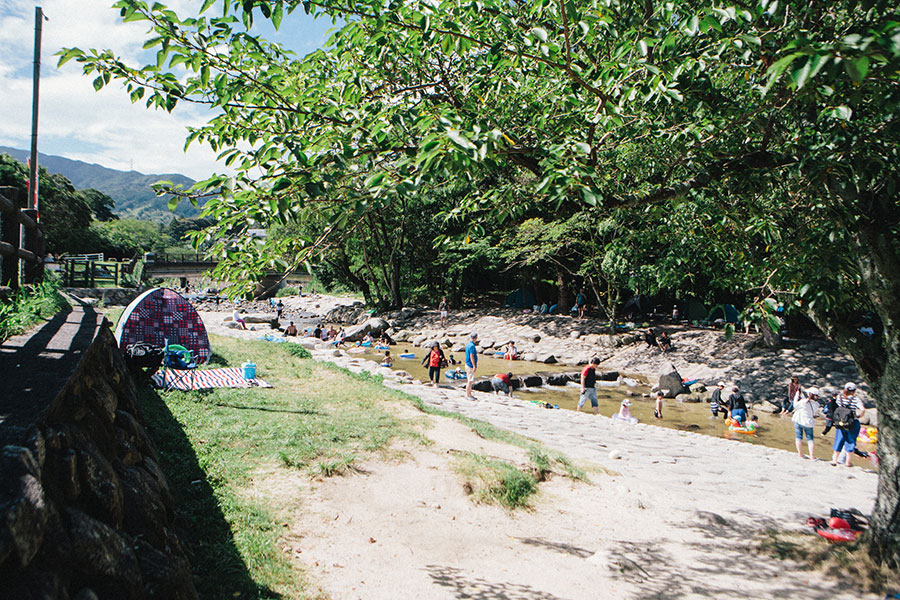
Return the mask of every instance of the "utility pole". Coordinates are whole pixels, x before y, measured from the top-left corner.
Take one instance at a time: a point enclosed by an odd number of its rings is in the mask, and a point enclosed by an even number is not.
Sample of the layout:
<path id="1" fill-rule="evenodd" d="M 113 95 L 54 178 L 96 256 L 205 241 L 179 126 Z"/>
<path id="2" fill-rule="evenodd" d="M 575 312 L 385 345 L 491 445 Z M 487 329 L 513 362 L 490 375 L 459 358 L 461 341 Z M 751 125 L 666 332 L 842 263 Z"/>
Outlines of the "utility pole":
<path id="1" fill-rule="evenodd" d="M 39 224 L 39 197 L 38 152 L 37 148 L 38 132 L 39 82 L 40 76 L 42 23 L 45 18 L 41 7 L 35 7 L 35 29 L 33 75 L 32 129 L 31 146 L 31 154 L 29 164 L 29 174 L 28 197 L 23 213 Z M 45 253 L 45 242 L 40 229 L 26 229 L 23 224 L 20 228 L 20 249 L 30 252 L 43 260 Z M 26 266 L 24 262 L 20 260 L 19 265 L 22 270 L 20 278 L 21 283 L 29 284 L 41 280 L 43 276 L 43 262 Z"/>
<path id="2" fill-rule="evenodd" d="M 38 188 L 39 183 L 38 170 L 38 151 L 37 147 L 38 131 L 39 87 L 40 74 L 42 25 L 44 17 L 41 7 L 35 7 L 35 28 L 33 74 L 32 130 L 31 137 L 31 149 L 29 179 L 29 196 L 26 208 L 32 209 L 36 211 L 39 209 Z"/>

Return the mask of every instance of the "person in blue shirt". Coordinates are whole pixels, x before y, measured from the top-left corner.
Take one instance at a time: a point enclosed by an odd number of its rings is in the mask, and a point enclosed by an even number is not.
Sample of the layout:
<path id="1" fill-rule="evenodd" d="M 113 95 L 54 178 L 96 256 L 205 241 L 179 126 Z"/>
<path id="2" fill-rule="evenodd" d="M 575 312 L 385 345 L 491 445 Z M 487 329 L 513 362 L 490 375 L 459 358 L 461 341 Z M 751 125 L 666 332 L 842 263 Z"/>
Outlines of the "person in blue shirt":
<path id="1" fill-rule="evenodd" d="M 478 338 L 478 333 L 471 333 L 470 339 L 465 348 L 465 363 L 467 379 L 466 388 L 466 400 L 474 400 L 472 393 L 472 387 L 477 369 L 478 355 L 476 347 L 476 342 Z"/>

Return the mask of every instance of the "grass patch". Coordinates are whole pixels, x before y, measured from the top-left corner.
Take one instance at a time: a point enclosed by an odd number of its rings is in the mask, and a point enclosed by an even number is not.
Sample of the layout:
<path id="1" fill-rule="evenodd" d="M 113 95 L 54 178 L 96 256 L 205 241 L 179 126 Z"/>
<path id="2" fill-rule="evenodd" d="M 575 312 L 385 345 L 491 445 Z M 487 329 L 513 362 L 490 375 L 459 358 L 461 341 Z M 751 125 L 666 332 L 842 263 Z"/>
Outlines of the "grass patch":
<path id="1" fill-rule="evenodd" d="M 274 468 L 287 475 L 294 469 L 300 478 L 336 476 L 355 471 L 355 463 L 373 454 L 386 453 L 393 439 L 415 437 L 414 426 L 388 412 L 381 404 L 397 398 L 395 393 L 365 378 L 352 376 L 330 366 L 301 358 L 282 345 L 211 336 L 217 366 L 233 366 L 249 360 L 257 364 L 257 374 L 276 387 L 269 389 L 218 389 L 199 392 L 158 392 L 148 389 L 141 392 L 147 427 L 159 451 L 161 462 L 177 500 L 180 524 L 191 558 L 201 598 L 305 598 L 314 593 L 279 546 L 284 515 L 296 508 L 295 496 L 266 483 L 266 475 Z"/>
<path id="2" fill-rule="evenodd" d="M 500 505 L 508 509 L 527 508 L 531 498 L 538 490 L 538 480 L 534 474 L 522 471 L 511 463 L 482 455 L 471 453 L 460 453 L 456 463 L 456 469 L 466 480 L 464 488 L 477 502 Z"/>
<path id="3" fill-rule="evenodd" d="M 887 565 L 877 562 L 871 555 L 864 543 L 833 544 L 814 534 L 774 530 L 767 530 L 757 544 L 762 552 L 780 560 L 791 560 L 799 564 L 801 568 L 832 577 L 839 572 L 844 580 L 852 582 L 852 589 L 859 592 L 886 593 L 897 593 L 900 586 L 897 573 Z"/>
<path id="4" fill-rule="evenodd" d="M 0 303 L 0 342 L 25 332 L 40 322 L 49 318 L 62 310 L 69 308 L 69 304 L 59 291 L 58 283 L 48 277 L 44 282 L 24 287 L 14 292 L 7 302 Z"/>
<path id="5" fill-rule="evenodd" d="M 441 409 L 428 405 L 419 398 L 407 394 L 403 394 L 416 408 L 425 413 L 453 419 L 471 428 L 476 434 L 485 439 L 510 444 L 528 450 L 532 465 L 538 474 L 538 478 L 543 481 L 550 472 L 561 472 L 565 475 L 575 480 L 584 481 L 588 479 L 585 471 L 573 463 L 570 458 L 559 452 L 548 449 L 535 440 L 523 436 L 497 427 L 489 423 L 463 415 Z"/>
<path id="6" fill-rule="evenodd" d="M 284 350 L 293 356 L 300 358 L 305 359 L 311 358 L 312 356 L 308 349 L 303 346 L 302 345 L 290 342 L 285 342 L 282 346 Z"/>

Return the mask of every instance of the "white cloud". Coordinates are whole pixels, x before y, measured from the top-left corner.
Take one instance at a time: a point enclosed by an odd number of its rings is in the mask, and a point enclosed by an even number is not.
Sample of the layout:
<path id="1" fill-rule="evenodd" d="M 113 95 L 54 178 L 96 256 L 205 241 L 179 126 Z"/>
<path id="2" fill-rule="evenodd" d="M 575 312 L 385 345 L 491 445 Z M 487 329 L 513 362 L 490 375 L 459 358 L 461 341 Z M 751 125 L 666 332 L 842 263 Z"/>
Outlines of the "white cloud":
<path id="1" fill-rule="evenodd" d="M 109 8 L 113 0 L 3 0 L 0 4 L 0 144 L 28 149 L 30 140 L 34 5 L 39 4 L 49 19 L 43 27 L 39 139 L 39 151 L 119 169 L 133 169 L 146 173 L 181 173 L 199 180 L 215 172 L 229 171 L 215 161 L 215 152 L 195 142 L 186 153 L 182 152 L 188 126 L 198 126 L 212 117 L 211 112 L 203 106 L 181 105 L 172 114 L 145 108 L 143 102 L 131 104 L 124 89 L 115 82 L 97 93 L 92 86 L 92 77 L 84 76 L 79 65 L 71 61 L 58 70 L 55 52 L 64 47 L 110 49 L 131 64 L 148 62 L 153 55 L 141 49 L 149 26 L 146 22 L 120 23 L 118 11 Z M 180 15 L 187 15 L 192 6 L 195 11 L 200 4 L 187 0 L 171 0 L 165 3 Z M 299 47 L 321 43 L 321 34 L 315 29 L 295 40 Z"/>

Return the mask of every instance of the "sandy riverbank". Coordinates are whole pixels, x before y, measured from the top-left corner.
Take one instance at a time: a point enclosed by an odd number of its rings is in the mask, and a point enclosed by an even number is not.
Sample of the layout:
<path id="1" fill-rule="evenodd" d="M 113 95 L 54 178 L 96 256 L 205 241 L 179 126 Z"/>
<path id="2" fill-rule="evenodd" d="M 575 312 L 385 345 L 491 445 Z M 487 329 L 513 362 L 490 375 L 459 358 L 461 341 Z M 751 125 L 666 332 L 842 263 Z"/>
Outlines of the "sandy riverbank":
<path id="1" fill-rule="evenodd" d="M 405 383 L 388 373 L 384 384 L 413 395 L 434 406 L 484 420 L 543 442 L 549 447 L 607 470 L 593 473 L 589 484 L 557 478 L 545 484 L 533 511 L 509 514 L 497 508 L 471 505 L 450 466 L 449 450 L 478 448 L 514 460 L 517 450 L 487 443 L 456 424 L 430 416 L 432 447 L 404 446 L 405 458 L 362 465 L 362 474 L 317 482 L 304 493 L 307 508 L 291 525 L 291 534 L 303 543 L 301 559 L 333 598 L 461 597 L 552 598 L 877 598 L 850 590 L 838 590 L 833 582 L 761 554 L 750 541 L 770 527 L 803 530 L 806 516 L 824 514 L 834 506 L 872 510 L 878 476 L 857 468 L 831 467 L 827 462 L 802 460 L 793 453 L 641 424 L 631 426 L 583 413 L 544 410 L 489 394 L 476 393 L 476 402 L 464 400 L 462 391 Z M 384 372 L 373 362 L 316 349 L 315 359 L 328 360 L 354 371 Z M 222 314 L 203 316 L 211 333 L 253 339 L 263 332 L 239 332 L 222 326 Z"/>

